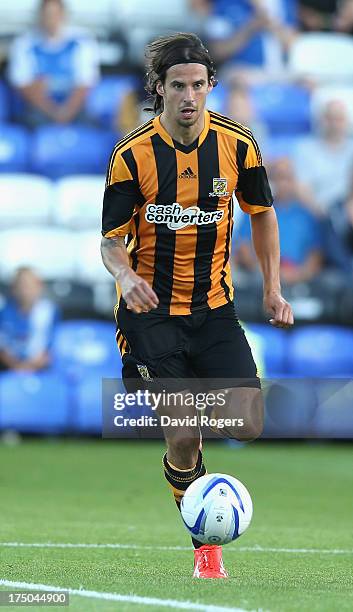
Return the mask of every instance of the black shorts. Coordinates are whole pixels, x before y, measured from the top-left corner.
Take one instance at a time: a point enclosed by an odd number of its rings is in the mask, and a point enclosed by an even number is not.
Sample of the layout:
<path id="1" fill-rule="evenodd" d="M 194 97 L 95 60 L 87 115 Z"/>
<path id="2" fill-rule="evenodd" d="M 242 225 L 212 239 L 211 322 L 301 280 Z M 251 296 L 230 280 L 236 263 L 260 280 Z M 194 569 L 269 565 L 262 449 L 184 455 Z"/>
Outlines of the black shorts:
<path id="1" fill-rule="evenodd" d="M 188 388 L 183 381 L 190 379 L 203 380 L 208 389 L 243 386 L 260 388 L 260 381 L 257 376 L 256 366 L 247 339 L 235 313 L 233 302 L 220 307 L 188 315 L 161 315 L 153 312 L 136 314 L 122 306 L 117 310 L 117 325 L 127 342 L 129 352 L 123 355 L 123 379 L 126 387 L 129 388 L 129 379 L 141 379 L 147 384 L 158 379 L 175 379 L 179 380 L 178 389 Z"/>

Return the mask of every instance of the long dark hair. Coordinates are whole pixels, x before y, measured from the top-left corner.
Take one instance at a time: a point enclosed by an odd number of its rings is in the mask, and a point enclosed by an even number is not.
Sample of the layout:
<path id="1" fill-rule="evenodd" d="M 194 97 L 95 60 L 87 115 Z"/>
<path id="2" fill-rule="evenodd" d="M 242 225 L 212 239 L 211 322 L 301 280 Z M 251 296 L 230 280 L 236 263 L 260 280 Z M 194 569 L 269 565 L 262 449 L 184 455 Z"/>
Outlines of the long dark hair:
<path id="1" fill-rule="evenodd" d="M 160 37 L 148 44 L 145 51 L 147 72 L 145 89 L 153 100 L 153 111 L 157 114 L 163 111 L 163 98 L 157 92 L 156 88 L 158 80 L 164 83 L 168 68 L 176 64 L 183 63 L 199 63 L 205 65 L 207 69 L 209 82 L 215 86 L 217 82 L 215 78 L 216 71 L 211 56 L 199 37 L 192 33 L 176 33 L 166 36 Z"/>

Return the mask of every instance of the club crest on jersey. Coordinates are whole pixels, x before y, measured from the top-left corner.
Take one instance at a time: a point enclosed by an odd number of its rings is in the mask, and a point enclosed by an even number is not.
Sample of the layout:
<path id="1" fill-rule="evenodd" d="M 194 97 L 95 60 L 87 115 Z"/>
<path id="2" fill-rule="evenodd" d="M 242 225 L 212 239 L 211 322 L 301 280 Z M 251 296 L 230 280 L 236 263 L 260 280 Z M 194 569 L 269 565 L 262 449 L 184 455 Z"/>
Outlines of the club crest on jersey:
<path id="1" fill-rule="evenodd" d="M 151 382 L 154 380 L 153 379 L 150 375 L 149 371 L 146 365 L 138 364 L 136 364 L 136 366 L 142 379 L 146 382 Z"/>
<path id="2" fill-rule="evenodd" d="M 209 193 L 210 198 L 211 197 L 220 197 L 230 195 L 228 191 L 227 190 L 227 179 L 225 178 L 213 178 L 213 191 Z"/>

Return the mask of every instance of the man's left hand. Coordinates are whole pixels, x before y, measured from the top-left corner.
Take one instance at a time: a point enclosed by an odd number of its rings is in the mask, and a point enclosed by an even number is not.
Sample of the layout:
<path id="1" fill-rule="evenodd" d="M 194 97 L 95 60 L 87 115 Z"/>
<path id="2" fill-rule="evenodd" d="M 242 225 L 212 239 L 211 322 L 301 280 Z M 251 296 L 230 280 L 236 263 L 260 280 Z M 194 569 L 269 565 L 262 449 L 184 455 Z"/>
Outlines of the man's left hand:
<path id="1" fill-rule="evenodd" d="M 265 311 L 271 315 L 270 324 L 276 327 L 285 328 L 291 327 L 294 323 L 294 318 L 292 309 L 289 303 L 284 299 L 280 293 L 271 293 L 269 294 L 265 294 L 263 302 Z"/>

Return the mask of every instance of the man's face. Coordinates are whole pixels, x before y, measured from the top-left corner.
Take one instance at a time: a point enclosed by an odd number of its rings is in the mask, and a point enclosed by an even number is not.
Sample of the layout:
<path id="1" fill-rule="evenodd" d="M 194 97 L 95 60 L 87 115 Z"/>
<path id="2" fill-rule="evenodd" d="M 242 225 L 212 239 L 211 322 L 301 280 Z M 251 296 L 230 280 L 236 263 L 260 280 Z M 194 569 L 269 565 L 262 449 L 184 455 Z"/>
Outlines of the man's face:
<path id="1" fill-rule="evenodd" d="M 12 286 L 12 292 L 15 298 L 21 306 L 26 307 L 32 306 L 41 296 L 43 292 L 43 284 L 37 275 L 33 272 L 29 270 L 22 270 L 17 273 Z"/>
<path id="2" fill-rule="evenodd" d="M 293 199 L 296 194 L 296 181 L 291 163 L 287 158 L 283 158 L 276 161 L 272 167 L 271 178 L 273 185 L 275 196 L 278 201 L 287 201 Z"/>
<path id="3" fill-rule="evenodd" d="M 337 137 L 344 137 L 347 133 L 349 129 L 349 121 L 345 105 L 340 100 L 329 102 L 326 107 L 322 117 L 322 125 L 325 133 L 330 136 Z"/>
<path id="4" fill-rule="evenodd" d="M 41 26 L 46 33 L 51 36 L 54 36 L 58 33 L 62 26 L 65 20 L 65 12 L 63 7 L 59 1 L 55 0 L 51 0 L 44 5 L 41 12 L 40 19 Z"/>
<path id="5" fill-rule="evenodd" d="M 194 63 L 188 64 L 178 64 L 168 69 L 166 74 L 166 78 L 164 84 L 158 82 L 157 91 L 163 98 L 164 102 L 164 111 L 170 119 L 174 120 L 182 127 L 190 127 L 194 125 L 203 114 L 205 106 L 207 94 L 212 90 L 213 86 L 208 83 L 208 73 L 205 65 Z"/>

